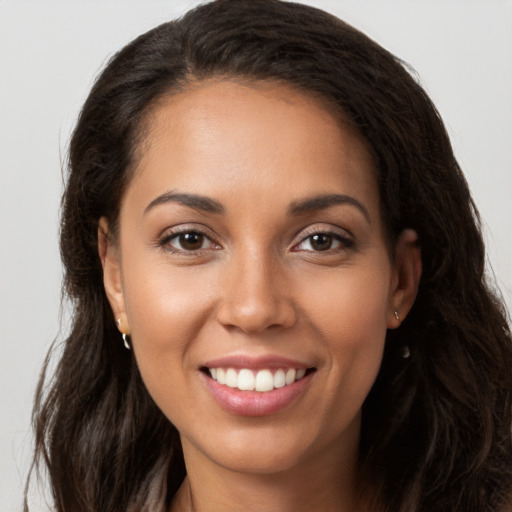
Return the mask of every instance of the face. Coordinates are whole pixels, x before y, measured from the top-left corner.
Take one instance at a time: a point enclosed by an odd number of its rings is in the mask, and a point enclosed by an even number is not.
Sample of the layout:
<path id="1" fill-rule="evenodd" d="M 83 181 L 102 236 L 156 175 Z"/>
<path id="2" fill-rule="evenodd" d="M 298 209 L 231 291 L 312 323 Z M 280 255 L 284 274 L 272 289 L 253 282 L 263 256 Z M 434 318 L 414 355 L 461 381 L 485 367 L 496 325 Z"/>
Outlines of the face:
<path id="1" fill-rule="evenodd" d="M 356 458 L 361 407 L 379 371 L 387 328 L 397 326 L 393 308 L 408 308 L 403 273 L 389 257 L 379 210 L 379 198 L 374 165 L 366 145 L 317 101 L 281 85 L 244 85 L 226 81 L 211 81 L 163 100 L 153 114 L 139 165 L 121 203 L 119 243 L 104 250 L 105 286 L 116 318 L 120 318 L 123 332 L 130 333 L 135 357 L 147 389 L 160 409 L 179 430 L 187 460 L 204 460 L 211 464 L 248 472 L 277 472 L 322 459 Z"/>

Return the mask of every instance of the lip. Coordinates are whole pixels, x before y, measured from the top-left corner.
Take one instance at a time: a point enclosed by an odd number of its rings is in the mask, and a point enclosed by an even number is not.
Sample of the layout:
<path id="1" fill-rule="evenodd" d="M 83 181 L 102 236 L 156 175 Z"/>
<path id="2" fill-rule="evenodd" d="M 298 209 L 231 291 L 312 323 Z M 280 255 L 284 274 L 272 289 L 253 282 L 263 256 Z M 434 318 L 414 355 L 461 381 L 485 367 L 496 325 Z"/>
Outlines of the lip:
<path id="1" fill-rule="evenodd" d="M 309 372 L 299 380 L 280 388 L 265 392 L 251 391 L 243 391 L 219 383 L 201 370 L 205 368 L 263 369 L 278 368 L 310 369 L 314 367 L 292 359 L 276 356 L 252 357 L 241 355 L 223 357 L 206 362 L 198 372 L 208 391 L 220 407 L 230 413 L 241 416 L 265 416 L 274 414 L 288 407 L 300 397 L 308 388 L 315 372 Z"/>
<path id="2" fill-rule="evenodd" d="M 245 355 L 231 355 L 211 360 L 210 360 L 202 365 L 203 367 L 212 368 L 229 368 L 240 369 L 244 368 L 251 369 L 289 368 L 300 369 L 307 369 L 315 366 L 310 364 L 309 365 L 299 361 L 284 357 L 272 355 L 260 356 L 256 357 Z"/>

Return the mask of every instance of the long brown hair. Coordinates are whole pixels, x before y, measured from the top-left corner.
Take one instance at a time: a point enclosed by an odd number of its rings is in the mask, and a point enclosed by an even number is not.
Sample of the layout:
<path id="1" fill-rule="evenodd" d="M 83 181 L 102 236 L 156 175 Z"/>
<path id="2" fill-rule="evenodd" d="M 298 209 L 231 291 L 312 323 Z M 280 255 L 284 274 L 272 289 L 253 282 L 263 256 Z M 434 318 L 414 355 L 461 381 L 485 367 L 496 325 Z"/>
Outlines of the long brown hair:
<path id="1" fill-rule="evenodd" d="M 131 353 L 124 349 L 104 292 L 97 240 L 98 220 L 103 216 L 116 228 L 120 201 L 130 179 L 144 135 L 145 120 L 159 98 L 186 88 L 189 82 L 216 77 L 282 81 L 333 106 L 367 141 L 377 165 L 383 218 L 391 245 L 406 227 L 418 232 L 422 252 L 423 274 L 416 303 L 400 328 L 388 334 L 381 372 L 364 405 L 360 455 L 361 467 L 383 510 L 392 512 L 473 511 L 478 512 L 503 510 L 512 490 L 512 339 L 504 308 L 487 282 L 484 272 L 485 256 L 478 215 L 441 120 L 429 98 L 399 60 L 363 34 L 333 16 L 309 6 L 272 0 L 220 0 L 195 8 L 179 20 L 163 24 L 134 40 L 113 57 L 97 80 L 81 112 L 70 146 L 67 185 L 62 203 L 61 250 L 65 271 L 65 292 L 74 304 L 73 324 L 53 377 L 41 376 L 34 409 L 35 463 L 47 466 L 57 512 L 163 511 L 186 475 L 178 432 L 157 408 L 146 391 Z M 412 354 L 405 360 L 399 354 L 406 344 Z"/>

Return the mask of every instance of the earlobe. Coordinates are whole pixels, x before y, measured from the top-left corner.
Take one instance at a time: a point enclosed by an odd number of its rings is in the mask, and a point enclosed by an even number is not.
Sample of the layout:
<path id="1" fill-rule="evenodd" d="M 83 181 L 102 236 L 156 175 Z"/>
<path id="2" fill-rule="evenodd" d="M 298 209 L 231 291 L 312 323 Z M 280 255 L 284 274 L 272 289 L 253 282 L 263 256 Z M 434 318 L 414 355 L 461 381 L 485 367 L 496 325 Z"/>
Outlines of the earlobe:
<path id="1" fill-rule="evenodd" d="M 399 327 L 411 309 L 417 294 L 422 271 L 421 252 L 418 241 L 418 235 L 413 229 L 407 229 L 402 232 L 398 239 L 395 251 L 395 272 L 393 280 L 393 287 L 388 317 L 388 328 L 395 328 Z"/>
<path id="2" fill-rule="evenodd" d="M 109 227 L 106 218 L 102 217 L 99 222 L 98 227 L 98 250 L 103 269 L 103 279 L 105 291 L 108 299 L 117 325 L 122 325 L 124 334 L 130 334 L 128 324 L 125 307 L 124 294 L 122 284 L 122 273 L 119 253 L 119 249 L 114 243 L 109 235 Z"/>

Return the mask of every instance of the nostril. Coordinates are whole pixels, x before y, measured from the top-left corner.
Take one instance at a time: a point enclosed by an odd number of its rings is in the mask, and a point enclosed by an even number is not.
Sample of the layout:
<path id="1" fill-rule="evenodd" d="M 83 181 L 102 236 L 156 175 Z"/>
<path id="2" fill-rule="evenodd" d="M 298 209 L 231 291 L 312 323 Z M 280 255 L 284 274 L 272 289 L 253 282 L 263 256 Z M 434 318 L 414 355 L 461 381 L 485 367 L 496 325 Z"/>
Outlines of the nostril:
<path id="1" fill-rule="evenodd" d="M 296 320 L 296 314 L 293 306 L 284 300 L 276 301 L 275 300 L 259 301 L 230 300 L 223 303 L 217 312 L 217 319 L 225 328 L 236 328 L 248 334 L 260 333 L 269 329 L 275 330 L 292 326 Z"/>

